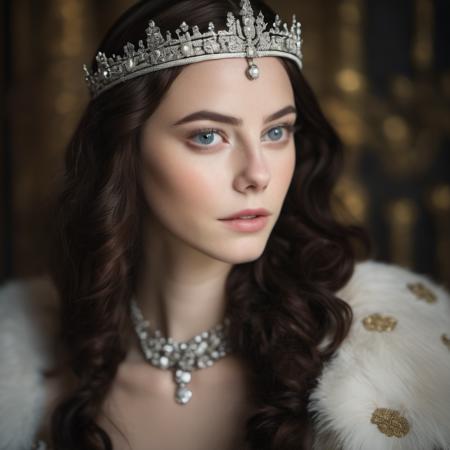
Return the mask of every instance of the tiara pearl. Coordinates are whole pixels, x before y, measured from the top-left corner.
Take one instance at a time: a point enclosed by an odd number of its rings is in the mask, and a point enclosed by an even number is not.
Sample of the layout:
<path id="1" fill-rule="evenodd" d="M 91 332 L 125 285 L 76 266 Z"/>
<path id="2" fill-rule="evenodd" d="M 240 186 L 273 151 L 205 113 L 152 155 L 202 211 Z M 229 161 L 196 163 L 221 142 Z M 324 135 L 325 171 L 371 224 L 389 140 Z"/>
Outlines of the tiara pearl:
<path id="1" fill-rule="evenodd" d="M 86 82 L 93 98 L 116 85 L 145 74 L 167 68 L 209 60 L 236 57 L 246 57 L 248 64 L 246 75 L 252 81 L 259 77 L 261 71 L 252 59 L 265 56 L 277 56 L 292 59 L 302 70 L 302 52 L 301 25 L 293 14 L 291 27 L 281 21 L 277 13 L 273 27 L 266 31 L 267 26 L 262 11 L 255 17 L 249 0 L 241 0 L 240 18 L 236 19 L 231 11 L 227 13 L 227 29 L 216 31 L 213 22 L 209 22 L 208 31 L 202 34 L 196 24 L 190 28 L 185 21 L 175 31 L 177 37 L 172 37 L 171 31 L 166 31 L 166 38 L 163 37 L 158 26 L 151 19 L 146 30 L 147 38 L 145 44 L 141 39 L 136 47 L 133 43 L 127 42 L 124 47 L 124 54 L 107 57 L 102 51 L 96 54 L 97 70 L 91 74 L 85 63 L 83 67 Z"/>

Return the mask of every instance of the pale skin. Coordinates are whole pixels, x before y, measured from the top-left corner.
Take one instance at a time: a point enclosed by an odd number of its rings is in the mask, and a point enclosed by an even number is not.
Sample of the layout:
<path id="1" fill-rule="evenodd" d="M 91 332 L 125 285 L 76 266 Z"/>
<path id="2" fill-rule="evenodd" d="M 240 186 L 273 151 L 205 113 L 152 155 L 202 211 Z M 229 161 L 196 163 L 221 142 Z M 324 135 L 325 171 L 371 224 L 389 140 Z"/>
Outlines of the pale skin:
<path id="1" fill-rule="evenodd" d="M 144 263 L 141 267 L 135 292 L 136 299 L 150 325 L 178 341 L 185 341 L 222 321 L 226 305 L 225 284 L 227 276 L 234 265 L 255 260 L 262 254 L 279 215 L 293 175 L 295 163 L 295 146 L 293 137 L 285 126 L 294 125 L 296 116 L 293 90 L 288 76 L 280 60 L 274 56 L 255 59 L 261 73 L 257 80 L 249 80 L 244 72 L 248 64 L 244 58 L 232 58 L 206 61 L 188 65 L 171 86 L 157 109 L 144 125 L 141 136 L 139 154 L 141 161 L 139 178 L 147 203 L 144 238 Z M 193 372 L 190 387 L 194 395 L 187 405 L 175 403 L 172 373 L 153 367 L 144 360 L 135 337 L 125 360 L 121 366 L 97 422 L 109 433 L 116 449 L 151 450 L 229 450 L 242 448 L 245 421 L 252 409 L 246 363 L 231 354 L 210 367 Z M 246 208 L 266 208 L 271 214 L 266 228 L 253 233 L 245 233 L 228 229 L 219 219 Z M 173 125 L 194 112 L 206 110 L 242 120 L 242 125 L 204 119 Z M 284 109 L 282 116 L 265 121 L 268 117 Z M 126 439 L 116 430 L 109 419 L 119 426 Z M 211 128 L 219 130 L 211 133 L 197 131 Z"/>

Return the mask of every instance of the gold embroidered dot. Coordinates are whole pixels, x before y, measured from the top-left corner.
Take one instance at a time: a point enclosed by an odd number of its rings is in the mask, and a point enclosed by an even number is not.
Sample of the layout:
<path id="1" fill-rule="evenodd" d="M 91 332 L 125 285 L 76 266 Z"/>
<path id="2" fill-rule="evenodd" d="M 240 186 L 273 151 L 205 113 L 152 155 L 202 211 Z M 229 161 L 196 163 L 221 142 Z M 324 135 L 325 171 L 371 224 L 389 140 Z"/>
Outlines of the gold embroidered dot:
<path id="1" fill-rule="evenodd" d="M 371 419 L 371 423 L 376 424 L 380 432 L 381 432 L 389 437 L 395 436 L 396 437 L 403 437 L 409 432 L 410 428 L 408 420 L 404 417 L 396 410 L 385 408 L 377 408 L 373 413 Z"/>
<path id="2" fill-rule="evenodd" d="M 441 335 L 441 339 L 444 344 L 444 346 L 445 344 L 450 351 L 450 339 L 445 333 Z"/>
<path id="3" fill-rule="evenodd" d="M 394 317 L 390 316 L 384 316 L 376 313 L 370 315 L 363 318 L 362 322 L 365 328 L 369 331 L 379 331 L 377 332 L 392 331 L 395 327 L 398 321 Z"/>
<path id="4" fill-rule="evenodd" d="M 407 284 L 408 289 L 414 294 L 415 294 L 417 298 L 425 301 L 428 303 L 435 303 L 437 300 L 436 295 L 429 289 L 422 284 L 423 283 L 417 282 L 419 283 L 411 283 Z"/>

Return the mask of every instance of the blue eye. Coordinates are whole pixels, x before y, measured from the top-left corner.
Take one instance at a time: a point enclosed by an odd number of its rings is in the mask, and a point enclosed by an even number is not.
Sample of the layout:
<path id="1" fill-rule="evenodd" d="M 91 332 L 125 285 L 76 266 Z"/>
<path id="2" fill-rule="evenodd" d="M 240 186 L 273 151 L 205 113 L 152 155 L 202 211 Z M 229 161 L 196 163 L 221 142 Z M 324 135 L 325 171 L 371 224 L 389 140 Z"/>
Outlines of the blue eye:
<path id="1" fill-rule="evenodd" d="M 198 137 L 201 139 L 198 141 L 195 142 L 198 143 L 204 146 L 207 146 L 211 145 L 214 141 L 214 134 L 218 134 L 218 130 L 212 129 L 208 129 L 210 130 L 201 130 L 199 131 L 195 134 L 190 137 L 194 139 Z"/>
<path id="2" fill-rule="evenodd" d="M 272 132 L 272 137 L 274 137 L 276 141 L 280 140 L 280 139 L 283 135 L 282 131 L 281 130 L 286 127 L 279 126 L 275 128 L 273 128 L 266 134 L 270 135 Z"/>
<path id="3" fill-rule="evenodd" d="M 211 128 L 209 129 L 203 129 L 197 130 L 189 137 L 196 144 L 200 147 L 208 148 L 214 146 L 214 136 L 217 135 L 222 136 L 221 131 L 217 129 Z M 264 134 L 269 136 L 270 142 L 279 142 L 288 139 L 283 139 L 283 137 L 287 138 L 299 128 L 297 126 L 289 124 L 284 124 L 273 128 Z M 283 134 L 283 130 L 285 131 Z"/>

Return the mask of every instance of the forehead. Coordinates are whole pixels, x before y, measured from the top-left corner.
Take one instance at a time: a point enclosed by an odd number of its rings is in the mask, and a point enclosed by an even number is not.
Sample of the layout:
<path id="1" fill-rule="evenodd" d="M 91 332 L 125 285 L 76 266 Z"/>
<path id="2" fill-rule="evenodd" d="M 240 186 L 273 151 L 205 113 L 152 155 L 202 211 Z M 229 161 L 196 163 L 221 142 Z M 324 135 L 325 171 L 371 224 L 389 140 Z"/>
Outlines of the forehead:
<path id="1" fill-rule="evenodd" d="M 204 61 L 187 65 L 173 83 L 154 114 L 162 118 L 179 116 L 200 109 L 210 109 L 238 116 L 252 115 L 264 117 L 280 108 L 290 104 L 294 105 L 294 93 L 287 72 L 278 57 L 260 57 L 253 60 L 260 70 L 260 76 L 255 80 L 249 80 L 245 74 L 248 64 L 246 58 L 230 58 Z"/>

